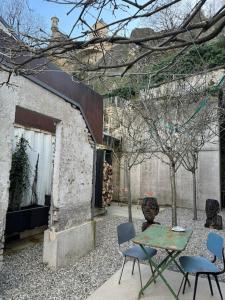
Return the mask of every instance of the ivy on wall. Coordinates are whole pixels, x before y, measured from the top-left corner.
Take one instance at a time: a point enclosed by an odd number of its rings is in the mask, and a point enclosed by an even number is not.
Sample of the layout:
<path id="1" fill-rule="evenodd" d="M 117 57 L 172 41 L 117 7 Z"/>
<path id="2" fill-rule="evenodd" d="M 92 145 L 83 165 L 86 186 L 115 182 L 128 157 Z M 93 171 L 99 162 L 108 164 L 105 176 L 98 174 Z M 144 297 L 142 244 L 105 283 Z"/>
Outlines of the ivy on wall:
<path id="1" fill-rule="evenodd" d="M 130 86 L 127 86 L 123 87 L 115 89 L 108 93 L 102 96 L 105 98 L 108 98 L 118 96 L 120 98 L 129 100 L 130 99 L 136 95 L 136 91 L 135 91 L 134 87 Z"/>
<path id="2" fill-rule="evenodd" d="M 192 46 L 190 50 L 181 57 L 176 63 L 169 67 L 164 72 L 160 72 L 156 76 L 152 78 L 153 83 L 160 83 L 166 80 L 171 79 L 177 79 L 186 75 L 196 73 L 203 71 L 212 69 L 216 67 L 221 66 L 225 64 L 225 39 L 221 38 L 215 42 Z M 163 59 L 157 64 L 151 68 L 151 72 L 155 73 L 167 65 L 173 60 L 175 55 L 174 54 L 168 56 Z"/>
<path id="3" fill-rule="evenodd" d="M 29 148 L 29 144 L 27 140 L 22 136 L 19 140 L 16 145 L 15 151 L 13 153 L 12 158 L 12 162 L 10 174 L 10 178 L 9 199 L 9 210 L 15 211 L 20 209 L 23 198 L 24 193 L 27 189 L 29 185 L 29 177 L 30 165 L 28 156 L 27 151 L 28 146 Z"/>
<path id="4" fill-rule="evenodd" d="M 167 81 L 174 80 L 182 78 L 186 75 L 198 73 L 210 70 L 220 66 L 225 66 L 225 38 L 221 37 L 216 41 L 210 43 L 206 43 L 201 45 L 193 45 L 187 53 L 180 57 L 170 66 L 170 63 L 174 60 L 175 54 L 168 54 L 165 56 L 156 64 L 147 66 L 145 69 L 146 74 L 140 76 L 136 76 L 135 81 L 130 74 L 129 79 L 123 80 L 123 86 L 117 88 L 103 95 L 104 98 L 114 97 L 117 96 L 124 99 L 130 99 L 138 94 L 140 90 L 146 87 L 149 82 L 149 79 L 151 79 L 151 84 L 160 84 Z M 161 71 L 160 70 L 167 66 L 169 65 L 165 70 Z"/>

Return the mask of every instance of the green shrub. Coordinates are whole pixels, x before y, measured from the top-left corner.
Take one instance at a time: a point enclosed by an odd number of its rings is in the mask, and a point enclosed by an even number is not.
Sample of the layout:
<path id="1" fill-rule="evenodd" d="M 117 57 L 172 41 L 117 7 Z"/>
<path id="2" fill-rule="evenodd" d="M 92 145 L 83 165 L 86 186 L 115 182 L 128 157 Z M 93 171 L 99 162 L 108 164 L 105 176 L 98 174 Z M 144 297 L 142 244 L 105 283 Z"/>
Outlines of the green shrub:
<path id="1" fill-rule="evenodd" d="M 191 74 L 200 72 L 205 70 L 209 70 L 214 68 L 218 66 L 221 66 L 225 64 L 225 40 L 221 38 L 215 42 L 211 43 L 204 43 L 206 44 L 192 46 L 190 50 L 182 56 L 178 58 L 176 62 L 152 78 L 154 83 L 160 83 L 166 80 L 176 79 L 182 77 L 187 74 Z M 169 55 L 162 59 L 161 61 L 150 68 L 151 73 L 156 73 L 161 69 L 169 64 L 174 59 L 175 55 L 174 53 L 173 55 Z"/>
<path id="2" fill-rule="evenodd" d="M 30 166 L 28 157 L 27 153 L 27 149 L 29 145 L 28 141 L 22 136 L 17 143 L 16 146 L 15 150 L 12 156 L 12 162 L 10 174 L 10 178 L 9 199 L 9 209 L 12 210 L 19 210 L 21 206 L 21 201 L 22 203 L 24 193 L 27 189 L 29 185 L 29 176 Z"/>

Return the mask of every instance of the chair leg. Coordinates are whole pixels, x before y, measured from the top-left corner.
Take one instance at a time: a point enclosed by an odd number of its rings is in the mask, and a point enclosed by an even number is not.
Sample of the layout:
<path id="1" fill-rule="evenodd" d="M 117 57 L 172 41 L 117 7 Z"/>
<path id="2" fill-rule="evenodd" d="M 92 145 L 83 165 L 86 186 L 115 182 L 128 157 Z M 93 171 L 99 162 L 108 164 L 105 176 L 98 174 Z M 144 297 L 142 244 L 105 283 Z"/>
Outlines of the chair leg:
<path id="1" fill-rule="evenodd" d="M 208 273 L 207 275 L 210 288 L 211 294 L 213 297 L 213 291 L 211 281 L 210 276 Z"/>
<path id="2" fill-rule="evenodd" d="M 134 270 L 136 259 L 133 260 L 132 275 L 134 274 Z"/>
<path id="3" fill-rule="evenodd" d="M 120 277 L 118 283 L 119 284 L 120 284 L 123 271 L 125 263 L 126 263 L 126 257 L 125 255 L 124 259 L 121 272 Z"/>
<path id="4" fill-rule="evenodd" d="M 196 272 L 195 282 L 194 291 L 193 300 L 195 300 L 197 288 L 199 274 L 197 273 Z"/>
<path id="5" fill-rule="evenodd" d="M 188 280 L 188 277 L 189 273 L 186 273 L 185 275 L 185 279 L 183 289 L 183 293 L 182 291 L 183 295 L 185 292 L 186 284 Z"/>
<path id="6" fill-rule="evenodd" d="M 214 275 L 217 286 L 221 297 L 221 300 L 223 300 L 223 298 L 220 286 L 217 275 Z"/>
<path id="7" fill-rule="evenodd" d="M 190 288 L 191 286 L 191 284 L 187 276 L 187 282 L 189 286 Z"/>
<path id="8" fill-rule="evenodd" d="M 184 275 L 181 282 L 177 295 L 177 298 L 179 296 L 181 289 L 185 279 L 185 275 Z"/>
<path id="9" fill-rule="evenodd" d="M 142 290 L 142 279 L 141 275 L 140 264 L 139 259 L 137 259 L 138 263 L 139 273 L 140 278 L 141 288 Z"/>

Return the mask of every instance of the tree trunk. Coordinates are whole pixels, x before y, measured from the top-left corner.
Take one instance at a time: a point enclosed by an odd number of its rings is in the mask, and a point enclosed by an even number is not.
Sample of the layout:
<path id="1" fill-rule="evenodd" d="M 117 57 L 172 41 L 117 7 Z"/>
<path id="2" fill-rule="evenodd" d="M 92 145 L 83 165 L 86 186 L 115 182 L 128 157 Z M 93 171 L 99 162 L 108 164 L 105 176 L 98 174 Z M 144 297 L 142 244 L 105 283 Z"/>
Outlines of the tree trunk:
<path id="1" fill-rule="evenodd" d="M 197 220 L 197 190 L 196 185 L 197 187 L 196 178 L 196 174 L 195 169 L 193 173 L 192 171 L 193 185 L 193 220 Z"/>
<path id="2" fill-rule="evenodd" d="M 127 189 L 128 203 L 128 218 L 129 222 L 132 222 L 132 205 L 131 192 L 130 177 L 130 167 L 129 169 L 128 165 L 126 161 L 126 165 L 125 169 L 126 173 Z"/>
<path id="3" fill-rule="evenodd" d="M 170 168 L 170 176 L 171 184 L 172 200 L 172 226 L 177 226 L 177 218 L 176 203 L 177 199 L 176 198 L 176 185 L 175 168 L 175 164 L 172 162 L 171 161 Z"/>

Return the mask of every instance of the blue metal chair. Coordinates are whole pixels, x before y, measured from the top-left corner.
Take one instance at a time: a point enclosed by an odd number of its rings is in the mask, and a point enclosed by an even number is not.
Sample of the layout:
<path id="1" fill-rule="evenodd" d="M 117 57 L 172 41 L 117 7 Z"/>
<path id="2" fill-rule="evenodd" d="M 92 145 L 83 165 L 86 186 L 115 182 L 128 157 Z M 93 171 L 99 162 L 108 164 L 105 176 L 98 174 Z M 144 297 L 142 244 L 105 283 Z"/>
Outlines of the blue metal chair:
<path id="1" fill-rule="evenodd" d="M 211 293 L 213 297 L 213 291 L 210 276 L 211 274 L 215 279 L 216 283 L 222 300 L 223 298 L 219 283 L 217 276 L 225 272 L 225 268 L 224 245 L 224 239 L 219 235 L 212 232 L 208 234 L 207 244 L 207 248 L 214 256 L 213 260 L 211 261 L 201 256 L 183 256 L 179 258 L 181 266 L 186 274 L 185 275 L 182 281 L 180 289 L 181 289 L 184 280 L 183 293 L 184 295 L 187 280 L 188 280 L 188 273 L 196 273 L 195 280 L 195 284 L 194 289 L 193 300 L 195 300 L 198 280 L 199 274 L 203 274 L 207 275 L 208 280 Z M 223 261 L 223 270 L 219 270 L 219 268 L 214 264 L 218 258 Z"/>
<path id="2" fill-rule="evenodd" d="M 147 256 L 141 248 L 140 246 L 136 245 L 126 249 L 125 251 L 120 251 L 120 252 L 124 258 L 124 259 L 120 276 L 118 284 L 119 283 L 120 284 L 125 264 L 127 261 L 127 257 L 133 260 L 132 274 L 133 276 L 135 263 L 137 260 L 138 264 L 139 272 L 141 287 L 142 289 L 142 281 L 140 267 L 140 261 L 148 260 Z M 132 223 L 126 222 L 128 223 L 123 223 L 117 226 L 117 234 L 118 238 L 119 250 L 121 249 L 120 247 L 122 243 L 128 242 L 135 237 L 135 231 L 133 223 Z M 157 252 L 158 251 L 154 249 L 149 247 L 145 247 L 149 257 L 153 257 Z M 153 272 L 152 266 L 150 263 L 152 274 Z"/>

